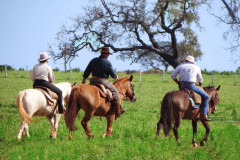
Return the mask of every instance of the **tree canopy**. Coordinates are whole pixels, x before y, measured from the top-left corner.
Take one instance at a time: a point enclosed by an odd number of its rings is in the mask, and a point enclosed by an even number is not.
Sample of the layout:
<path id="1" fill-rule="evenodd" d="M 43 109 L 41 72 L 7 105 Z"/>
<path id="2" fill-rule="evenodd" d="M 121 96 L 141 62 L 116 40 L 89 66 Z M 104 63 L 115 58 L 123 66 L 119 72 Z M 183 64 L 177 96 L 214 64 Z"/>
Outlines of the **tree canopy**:
<path id="1" fill-rule="evenodd" d="M 230 48 L 233 51 L 235 51 L 240 48 L 240 0 L 221 0 L 223 5 L 222 9 L 222 13 L 221 16 L 217 15 L 215 15 L 220 21 L 221 22 L 226 24 L 230 27 L 229 28 L 224 34 L 224 36 L 226 39 L 230 39 L 232 40 L 232 44 Z"/>
<path id="2" fill-rule="evenodd" d="M 191 55 L 198 59 L 202 54 L 197 37 L 191 27 L 193 23 L 197 26 L 200 26 L 198 13 L 198 9 L 201 5 L 206 4 L 206 0 L 177 0 L 173 1 L 165 0 L 154 0 L 150 1 L 144 0 L 122 0 L 118 1 L 92 0 L 89 6 L 83 8 L 85 14 L 73 18 L 74 23 L 71 27 L 63 25 L 62 29 L 57 35 L 57 45 L 51 45 L 51 54 L 53 54 L 55 59 L 63 58 L 63 53 L 68 55 L 67 61 L 70 62 L 79 53 L 77 52 L 86 47 L 90 48 L 94 52 L 99 51 L 102 46 L 109 46 L 115 53 L 119 53 L 121 59 L 131 59 L 133 63 L 137 62 L 145 66 L 150 66 L 154 68 L 158 68 L 162 65 L 166 67 L 170 65 L 175 68 L 186 55 Z"/>

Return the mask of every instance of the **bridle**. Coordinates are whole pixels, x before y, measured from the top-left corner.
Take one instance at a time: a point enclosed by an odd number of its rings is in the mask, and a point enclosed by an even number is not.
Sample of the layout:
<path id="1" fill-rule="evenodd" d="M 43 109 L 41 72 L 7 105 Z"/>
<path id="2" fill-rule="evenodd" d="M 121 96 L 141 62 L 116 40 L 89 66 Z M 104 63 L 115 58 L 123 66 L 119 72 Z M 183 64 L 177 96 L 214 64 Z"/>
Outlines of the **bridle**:
<path id="1" fill-rule="evenodd" d="M 123 90 L 119 82 L 118 85 L 120 89 L 119 94 L 123 95 L 124 98 L 122 99 L 126 101 L 130 101 L 132 100 L 128 97 L 129 96 L 124 93 L 123 94 Z M 130 87 L 133 94 L 132 95 L 132 99 L 135 95 L 133 85 L 131 81 L 129 80 L 128 80 L 130 83 Z"/>
<path id="2" fill-rule="evenodd" d="M 215 95 L 212 95 L 214 96 L 210 99 L 209 103 L 210 101 L 210 104 L 209 109 L 210 113 L 214 113 L 216 110 L 216 104 L 218 104 L 219 100 L 219 93 L 217 89 L 215 89 L 216 91 Z"/>

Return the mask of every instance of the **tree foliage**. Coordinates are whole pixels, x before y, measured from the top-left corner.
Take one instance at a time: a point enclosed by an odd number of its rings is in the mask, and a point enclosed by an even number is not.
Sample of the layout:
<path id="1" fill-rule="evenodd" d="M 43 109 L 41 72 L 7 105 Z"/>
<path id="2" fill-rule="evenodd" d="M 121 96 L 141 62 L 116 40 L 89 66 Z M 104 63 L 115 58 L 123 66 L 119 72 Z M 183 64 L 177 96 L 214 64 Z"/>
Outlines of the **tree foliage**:
<path id="1" fill-rule="evenodd" d="M 78 51 L 86 47 L 90 48 L 93 51 L 99 51 L 102 46 L 108 46 L 116 53 L 118 52 L 122 60 L 131 59 L 133 63 L 137 62 L 145 66 L 150 66 L 154 68 L 159 68 L 162 64 L 166 67 L 170 65 L 175 68 L 186 55 L 192 55 L 196 58 L 198 58 L 202 55 L 196 34 L 194 32 L 191 28 L 191 26 L 194 22 L 199 27 L 199 18 L 197 10 L 199 6 L 206 3 L 206 0 L 176 0 L 172 1 L 166 0 L 155 0 L 151 1 L 143 0 L 124 0 L 116 1 L 92 0 L 90 6 L 84 7 L 84 15 L 73 18 L 74 24 L 70 27 L 63 25 L 62 29 L 57 35 L 57 44 L 51 46 L 51 52 L 56 59 L 63 58 L 63 46 L 67 46 L 68 61 L 70 61 L 77 56 Z"/>
<path id="2" fill-rule="evenodd" d="M 230 48 L 232 51 L 236 51 L 239 47 L 240 49 L 240 0 L 221 0 L 221 1 L 223 5 L 222 10 L 222 14 L 216 15 L 215 15 L 220 21 L 221 22 L 226 24 L 230 27 L 229 28 L 224 34 L 224 37 L 227 39 L 232 39 L 232 44 Z"/>

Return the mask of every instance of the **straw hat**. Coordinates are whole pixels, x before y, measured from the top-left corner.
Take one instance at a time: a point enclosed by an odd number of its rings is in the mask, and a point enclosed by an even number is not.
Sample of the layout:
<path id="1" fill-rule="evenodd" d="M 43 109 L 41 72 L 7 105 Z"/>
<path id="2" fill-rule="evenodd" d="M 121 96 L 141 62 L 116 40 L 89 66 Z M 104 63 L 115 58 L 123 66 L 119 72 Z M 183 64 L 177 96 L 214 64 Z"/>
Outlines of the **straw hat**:
<path id="1" fill-rule="evenodd" d="M 189 55 L 183 60 L 193 63 L 195 63 L 195 60 L 193 56 Z"/>
<path id="2" fill-rule="evenodd" d="M 40 58 L 37 60 L 40 62 L 44 61 L 50 58 L 52 56 L 49 56 L 47 52 L 41 52 L 40 54 Z"/>

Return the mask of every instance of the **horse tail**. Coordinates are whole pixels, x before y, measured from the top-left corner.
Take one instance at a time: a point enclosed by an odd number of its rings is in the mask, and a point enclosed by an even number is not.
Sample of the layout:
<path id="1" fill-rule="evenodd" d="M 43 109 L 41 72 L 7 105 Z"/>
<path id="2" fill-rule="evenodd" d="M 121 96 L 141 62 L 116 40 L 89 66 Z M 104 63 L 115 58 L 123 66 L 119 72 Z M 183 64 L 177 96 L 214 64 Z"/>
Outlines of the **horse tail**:
<path id="1" fill-rule="evenodd" d="M 30 123 L 31 122 L 31 118 L 27 112 L 26 111 L 23 105 L 23 101 L 24 91 L 20 91 L 18 94 L 17 99 L 17 104 L 19 112 L 24 122 L 25 120 L 26 123 Z"/>
<path id="2" fill-rule="evenodd" d="M 172 122 L 173 118 L 172 109 L 172 94 L 168 93 L 164 96 L 161 106 L 161 119 L 163 122 L 164 128 L 164 132 L 165 136 L 168 136 L 169 132 L 172 128 Z"/>
<path id="3" fill-rule="evenodd" d="M 67 128 L 71 131 L 77 130 L 76 129 L 74 125 L 75 120 L 81 107 L 80 106 L 78 101 L 78 97 L 80 93 L 80 91 L 79 87 L 74 87 L 71 92 L 68 102 L 68 106 L 65 113 L 65 121 Z"/>

